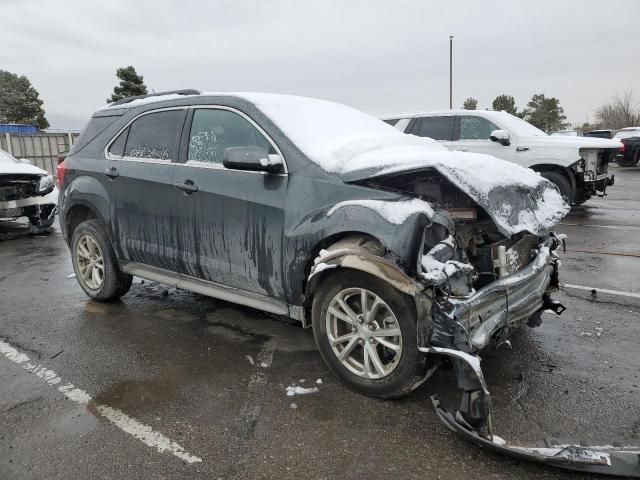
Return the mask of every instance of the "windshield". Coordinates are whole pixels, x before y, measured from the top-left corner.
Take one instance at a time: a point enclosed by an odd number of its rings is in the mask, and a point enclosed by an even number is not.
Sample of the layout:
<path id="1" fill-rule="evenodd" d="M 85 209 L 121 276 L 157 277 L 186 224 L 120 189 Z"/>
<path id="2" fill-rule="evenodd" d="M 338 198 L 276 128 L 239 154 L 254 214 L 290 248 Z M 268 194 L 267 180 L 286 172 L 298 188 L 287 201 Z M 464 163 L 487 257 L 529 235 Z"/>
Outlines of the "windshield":
<path id="1" fill-rule="evenodd" d="M 7 164 L 20 163 L 19 161 L 4 151 L 0 149 L 0 164 Z"/>
<path id="2" fill-rule="evenodd" d="M 506 112 L 495 112 L 496 118 L 508 130 L 517 136 L 521 136 L 525 137 L 530 136 L 547 136 L 546 133 L 527 122 L 517 117 Z"/>
<path id="3" fill-rule="evenodd" d="M 379 119 L 347 106 L 327 101 L 308 98 L 274 94 L 238 94 L 250 101 L 273 121 L 287 136 L 300 149 L 314 162 L 321 166 L 326 172 L 340 172 L 351 166 L 352 158 L 367 152 L 380 151 L 393 146 L 418 146 L 434 150 L 438 153 L 446 150 L 433 140 L 405 134 Z"/>
<path id="4" fill-rule="evenodd" d="M 617 132 L 614 136 L 614 138 L 623 139 L 632 137 L 636 137 L 640 136 L 640 129 L 635 129 L 637 130 L 626 130 Z"/>

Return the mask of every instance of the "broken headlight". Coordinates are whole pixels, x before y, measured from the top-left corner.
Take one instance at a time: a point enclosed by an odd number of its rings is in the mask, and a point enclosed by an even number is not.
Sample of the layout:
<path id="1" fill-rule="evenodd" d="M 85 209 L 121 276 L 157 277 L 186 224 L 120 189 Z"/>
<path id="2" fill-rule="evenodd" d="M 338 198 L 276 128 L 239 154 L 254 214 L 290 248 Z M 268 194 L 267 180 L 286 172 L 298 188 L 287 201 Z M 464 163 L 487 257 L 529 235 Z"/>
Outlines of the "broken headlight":
<path id="1" fill-rule="evenodd" d="M 54 186 L 53 177 L 49 175 L 44 175 L 39 178 L 37 186 L 37 193 L 41 195 L 47 194 L 54 190 Z"/>

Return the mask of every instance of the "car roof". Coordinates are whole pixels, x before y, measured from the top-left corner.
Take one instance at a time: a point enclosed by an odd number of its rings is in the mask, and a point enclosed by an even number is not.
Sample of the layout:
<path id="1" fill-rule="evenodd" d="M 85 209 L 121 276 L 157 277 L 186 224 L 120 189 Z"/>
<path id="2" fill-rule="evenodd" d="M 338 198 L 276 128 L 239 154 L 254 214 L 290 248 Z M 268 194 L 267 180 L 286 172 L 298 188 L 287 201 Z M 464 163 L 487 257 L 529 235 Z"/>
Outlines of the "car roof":
<path id="1" fill-rule="evenodd" d="M 446 110 L 436 110 L 400 113 L 386 115 L 379 117 L 383 120 L 403 119 L 426 116 L 439 116 L 462 115 L 479 115 L 491 118 L 499 118 L 508 113 L 504 111 L 486 110 L 477 110 L 455 109 L 450 109 Z"/>

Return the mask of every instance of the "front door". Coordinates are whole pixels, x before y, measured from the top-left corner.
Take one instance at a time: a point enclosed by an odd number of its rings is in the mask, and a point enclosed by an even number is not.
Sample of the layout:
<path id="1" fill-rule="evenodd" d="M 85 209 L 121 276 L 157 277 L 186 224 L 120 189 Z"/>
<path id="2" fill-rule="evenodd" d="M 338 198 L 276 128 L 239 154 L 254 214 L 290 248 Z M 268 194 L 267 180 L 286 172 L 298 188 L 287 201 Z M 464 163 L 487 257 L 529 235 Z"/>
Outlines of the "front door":
<path id="1" fill-rule="evenodd" d="M 172 163 L 178 156 L 179 142 L 187 108 L 176 108 L 147 113 L 138 117 L 108 146 L 108 158 L 113 159 L 111 165 L 114 193 L 111 208 L 111 223 L 112 231 L 117 238 L 118 257 L 123 260 L 140 263 L 168 270 L 175 270 L 176 265 L 171 234 L 171 214 L 175 192 L 171 182 L 176 168 L 176 163 Z"/>
<path id="2" fill-rule="evenodd" d="M 460 127 L 456 129 L 458 133 L 454 142 L 452 142 L 453 149 L 458 150 L 492 155 L 501 159 L 513 162 L 515 159 L 516 147 L 514 138 L 510 145 L 506 146 L 491 140 L 490 135 L 492 131 L 502 129 L 486 118 L 474 115 L 462 115 L 457 117 Z"/>
<path id="3" fill-rule="evenodd" d="M 278 174 L 227 169 L 222 164 L 225 150 L 230 147 L 257 146 L 278 154 L 276 146 L 253 121 L 241 112 L 221 107 L 192 109 L 182 144 L 186 153 L 182 163 L 177 166 L 173 182 L 175 186 L 175 228 L 172 234 L 177 238 L 179 271 L 184 275 L 280 299 L 284 298 L 282 263 L 284 209 L 288 177 L 284 171 Z"/>

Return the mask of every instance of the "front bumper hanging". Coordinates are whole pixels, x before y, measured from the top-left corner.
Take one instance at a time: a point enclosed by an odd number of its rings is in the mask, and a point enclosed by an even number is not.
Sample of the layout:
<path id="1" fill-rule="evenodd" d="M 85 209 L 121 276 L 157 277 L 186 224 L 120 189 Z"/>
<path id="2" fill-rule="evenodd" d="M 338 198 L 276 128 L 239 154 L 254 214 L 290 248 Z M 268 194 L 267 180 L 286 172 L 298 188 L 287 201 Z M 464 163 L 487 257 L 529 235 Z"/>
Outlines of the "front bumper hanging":
<path id="1" fill-rule="evenodd" d="M 448 355 L 458 362 L 463 362 L 475 374 L 478 388 L 476 392 L 482 397 L 480 403 L 484 408 L 470 408 L 465 399 L 469 392 L 465 391 L 461 410 L 467 411 L 453 414 L 442 409 L 437 396 L 430 397 L 439 418 L 448 428 L 461 436 L 466 440 L 489 450 L 523 460 L 531 461 L 569 470 L 634 478 L 640 478 L 640 447 L 629 447 L 617 448 L 612 446 L 596 447 L 587 447 L 575 445 L 560 445 L 543 448 L 508 445 L 506 441 L 493 433 L 493 415 L 490 396 L 480 365 L 480 357 L 456 350 L 436 347 L 422 347 L 418 349 L 425 353 Z M 472 426 L 473 420 L 480 420 L 478 428 Z M 486 417 L 478 419 L 478 413 Z"/>

